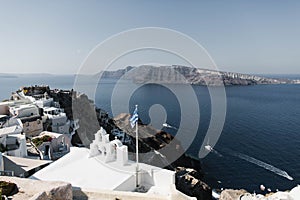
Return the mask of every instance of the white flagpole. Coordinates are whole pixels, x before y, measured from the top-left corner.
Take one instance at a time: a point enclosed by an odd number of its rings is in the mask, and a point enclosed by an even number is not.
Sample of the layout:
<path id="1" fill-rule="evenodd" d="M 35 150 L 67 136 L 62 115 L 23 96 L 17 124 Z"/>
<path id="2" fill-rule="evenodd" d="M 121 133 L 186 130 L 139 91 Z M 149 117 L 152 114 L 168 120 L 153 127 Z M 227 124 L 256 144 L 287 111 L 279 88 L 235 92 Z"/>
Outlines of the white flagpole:
<path id="1" fill-rule="evenodd" d="M 139 164 L 139 160 L 138 153 L 139 153 L 138 146 L 138 119 L 136 122 L 136 187 L 139 187 L 138 176 L 139 169 L 139 165 L 138 162 Z M 139 105 L 136 105 L 136 111 L 138 106 Z"/>

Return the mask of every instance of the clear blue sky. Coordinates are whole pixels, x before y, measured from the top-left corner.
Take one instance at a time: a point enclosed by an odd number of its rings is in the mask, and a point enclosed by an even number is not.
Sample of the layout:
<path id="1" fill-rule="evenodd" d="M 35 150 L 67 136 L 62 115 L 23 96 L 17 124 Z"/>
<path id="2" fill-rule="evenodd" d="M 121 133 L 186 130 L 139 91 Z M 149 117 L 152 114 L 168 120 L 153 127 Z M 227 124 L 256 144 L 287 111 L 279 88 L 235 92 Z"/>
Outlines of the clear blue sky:
<path id="1" fill-rule="evenodd" d="M 221 70 L 248 73 L 279 73 L 300 74 L 300 1 L 279 1 L 274 0 L 256 1 L 177 1 L 173 0 L 165 1 L 152 0 L 146 1 L 139 0 L 115 1 L 37 1 L 0 1 L 0 68 L 2 73 L 29 73 L 33 72 L 52 73 L 75 73 L 86 56 L 96 45 L 112 35 L 128 29 L 152 26 L 170 28 L 186 34 L 193 38 L 206 48 Z"/>

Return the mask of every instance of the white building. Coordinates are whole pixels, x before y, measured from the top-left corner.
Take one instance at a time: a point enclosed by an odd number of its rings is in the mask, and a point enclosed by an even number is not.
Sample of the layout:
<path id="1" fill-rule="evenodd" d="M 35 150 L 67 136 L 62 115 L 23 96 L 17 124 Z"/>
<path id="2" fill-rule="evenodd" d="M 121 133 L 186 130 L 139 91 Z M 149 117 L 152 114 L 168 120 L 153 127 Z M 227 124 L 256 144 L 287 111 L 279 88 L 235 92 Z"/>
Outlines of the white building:
<path id="1" fill-rule="evenodd" d="M 128 160 L 127 146 L 125 146 L 118 140 L 109 141 L 105 130 L 101 128 L 102 129 L 95 134 L 95 139 L 90 146 L 90 150 L 86 148 L 71 147 L 70 153 L 66 155 L 50 165 L 39 171 L 29 178 L 50 181 L 63 181 L 71 183 L 73 187 L 78 187 L 85 191 L 101 191 L 101 190 L 133 192 L 143 192 L 147 195 L 156 195 L 158 198 L 165 197 L 171 198 L 175 190 L 177 195 L 181 195 L 181 199 L 191 199 L 189 197 L 176 190 L 175 183 L 175 172 L 142 163 L 139 163 L 139 172 L 136 171 L 136 163 L 132 161 Z M 138 182 L 139 187 L 136 186 Z"/>
<path id="2" fill-rule="evenodd" d="M 14 125 L 18 125 L 22 127 L 23 128 L 23 132 L 25 133 L 27 137 L 31 137 L 39 135 L 43 130 L 43 126 L 41 118 L 39 115 L 28 117 L 19 118 L 15 117 L 11 117 L 4 115 L 0 115 L 0 128 L 14 126 Z"/>
<path id="3" fill-rule="evenodd" d="M 34 102 L 34 104 L 38 106 L 39 108 L 50 107 L 53 105 L 54 105 L 54 103 L 53 98 L 41 98 L 43 99 L 39 99 Z"/>
<path id="4" fill-rule="evenodd" d="M 0 115 L 0 128 L 2 128 L 7 121 L 9 117 L 6 115 Z"/>
<path id="5" fill-rule="evenodd" d="M 70 132 L 70 119 L 69 121 L 66 115 L 66 114 L 63 109 L 54 107 L 45 107 L 44 110 L 44 114 L 50 122 L 51 130 L 53 132 L 55 132 L 63 134 L 69 134 Z"/>
<path id="6" fill-rule="evenodd" d="M 13 126 L 7 127 L 0 129 L 0 143 L 1 147 L 5 153 L 6 155 L 20 157 L 26 157 L 27 155 L 26 139 L 25 134 L 22 134 L 22 127 L 17 125 L 15 125 Z"/>
<path id="7" fill-rule="evenodd" d="M 53 161 L 40 160 L 36 159 L 25 158 L 12 156 L 4 155 L 1 154 L 2 158 L 1 168 L 0 173 L 2 175 L 14 176 L 21 177 L 27 177 L 33 174 L 43 167 L 47 165 Z"/>
<path id="8" fill-rule="evenodd" d="M 42 140 L 45 136 L 48 136 L 48 138 L 52 138 L 49 141 L 45 141 L 38 145 L 37 147 L 40 153 L 40 155 L 41 159 L 46 160 L 55 160 L 70 152 L 71 141 L 69 135 L 51 132 L 45 131 L 43 131 L 39 136 L 32 138 L 33 143 L 38 140 Z"/>
<path id="9" fill-rule="evenodd" d="M 95 135 L 95 139 L 90 145 L 90 151 L 89 156 L 92 157 L 97 156 L 99 155 L 105 163 L 115 161 L 122 166 L 128 163 L 128 153 L 127 146 L 123 145 L 122 144 L 120 140 L 116 139 L 110 142 L 109 140 L 109 136 L 103 128 L 101 126 L 101 128 Z"/>
<path id="10" fill-rule="evenodd" d="M 21 100 L 13 100 L 2 102 L 0 102 L 0 114 L 3 115 L 9 115 L 10 113 L 10 107 L 13 107 L 23 105 L 27 105 L 33 103 L 29 100 L 27 99 L 23 99 Z"/>
<path id="11" fill-rule="evenodd" d="M 16 117 L 21 118 L 33 116 L 39 115 L 39 112 L 38 107 L 32 104 L 24 104 L 26 105 L 12 106 L 10 107 L 10 111 L 11 115 Z"/>
<path id="12" fill-rule="evenodd" d="M 43 130 L 42 118 L 41 117 L 39 113 L 39 109 L 36 105 L 30 104 L 27 104 L 23 105 L 19 105 L 11 106 L 10 108 L 10 112 L 13 117 L 14 115 L 14 118 L 18 118 L 22 121 L 24 134 L 25 132 L 26 134 L 26 136 L 31 137 L 39 135 Z"/>
<path id="13" fill-rule="evenodd" d="M 23 131 L 26 135 L 28 137 L 33 137 L 39 135 L 43 130 L 43 124 L 40 116 L 32 116 L 34 117 L 26 118 L 22 118 L 21 120 L 23 124 Z"/>

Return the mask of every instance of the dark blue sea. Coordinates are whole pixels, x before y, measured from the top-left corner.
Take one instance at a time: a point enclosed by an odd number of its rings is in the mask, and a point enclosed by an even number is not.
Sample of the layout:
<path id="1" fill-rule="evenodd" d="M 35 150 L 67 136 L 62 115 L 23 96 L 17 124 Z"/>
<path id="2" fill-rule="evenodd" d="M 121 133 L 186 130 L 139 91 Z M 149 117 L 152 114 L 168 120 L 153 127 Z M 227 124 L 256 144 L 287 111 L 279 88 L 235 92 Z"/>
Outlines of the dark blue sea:
<path id="1" fill-rule="evenodd" d="M 259 192 L 259 185 L 264 184 L 267 188 L 283 190 L 290 189 L 300 183 L 300 85 L 258 85 L 254 86 L 234 86 L 226 87 L 227 105 L 226 119 L 222 133 L 213 151 L 201 161 L 205 174 L 205 181 L 214 188 L 244 188 L 251 192 L 255 191 Z M 131 112 L 135 104 L 139 103 L 139 115 L 144 123 L 150 123 L 149 108 L 155 104 L 160 104 L 165 108 L 167 115 L 167 123 L 175 127 L 180 127 L 180 104 L 175 94 L 166 87 L 155 84 L 148 84 L 138 88 L 130 98 L 128 107 Z M 17 75 L 13 77 L 0 77 L 0 99 L 7 99 L 12 91 L 18 90 L 19 86 L 41 84 L 47 84 L 53 88 L 72 89 L 74 82 L 74 76 L 68 75 L 57 76 L 56 75 Z M 203 86 L 192 86 L 199 101 L 200 121 L 195 122 L 193 112 L 184 114 L 191 123 L 198 123 L 199 127 L 195 138 L 191 138 L 191 146 L 186 150 L 191 156 L 197 156 L 210 122 L 211 112 L 211 103 L 208 89 Z M 95 104 L 112 114 L 111 105 L 111 97 L 115 84 L 115 80 L 101 80 L 97 87 L 95 98 Z M 175 136 L 176 130 L 163 128 Z M 123 98 L 119 98 L 120 104 L 125 103 Z M 186 132 L 186 139 L 190 137 L 191 133 Z M 86 88 L 90 87 L 87 80 Z M 178 91 L 182 87 L 178 85 Z M 124 90 L 124 94 L 128 91 Z"/>

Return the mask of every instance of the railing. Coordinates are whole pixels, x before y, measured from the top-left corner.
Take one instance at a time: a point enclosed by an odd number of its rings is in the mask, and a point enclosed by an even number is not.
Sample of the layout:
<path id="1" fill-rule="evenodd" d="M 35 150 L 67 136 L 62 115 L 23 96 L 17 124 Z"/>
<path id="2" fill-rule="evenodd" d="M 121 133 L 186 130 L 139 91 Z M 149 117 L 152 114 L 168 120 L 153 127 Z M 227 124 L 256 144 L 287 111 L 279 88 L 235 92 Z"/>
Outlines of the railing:
<path id="1" fill-rule="evenodd" d="M 0 171 L 0 176 L 14 176 L 14 171 L 13 171 L 3 170 L 5 171 Z"/>

